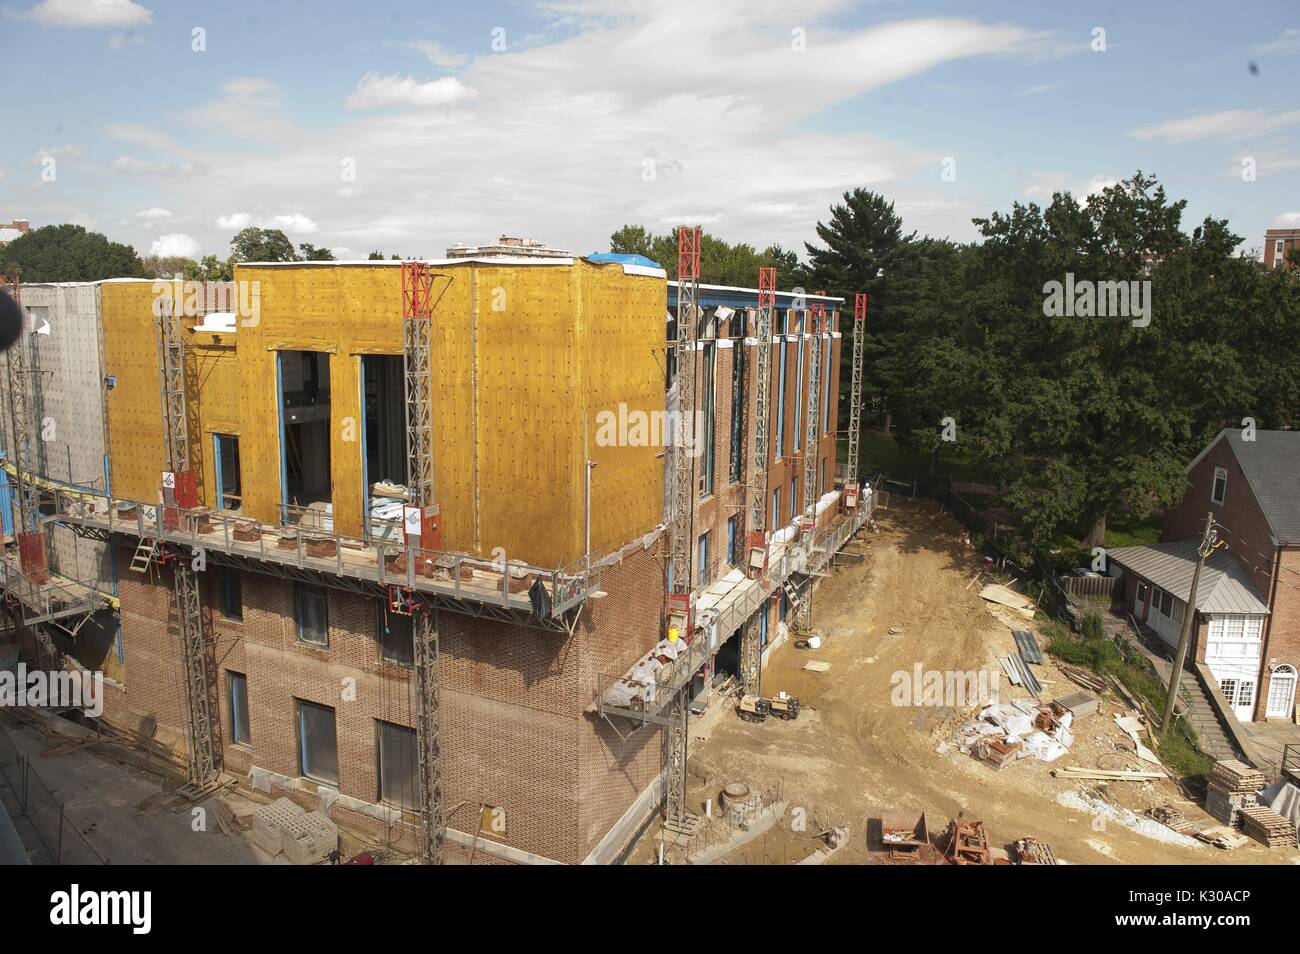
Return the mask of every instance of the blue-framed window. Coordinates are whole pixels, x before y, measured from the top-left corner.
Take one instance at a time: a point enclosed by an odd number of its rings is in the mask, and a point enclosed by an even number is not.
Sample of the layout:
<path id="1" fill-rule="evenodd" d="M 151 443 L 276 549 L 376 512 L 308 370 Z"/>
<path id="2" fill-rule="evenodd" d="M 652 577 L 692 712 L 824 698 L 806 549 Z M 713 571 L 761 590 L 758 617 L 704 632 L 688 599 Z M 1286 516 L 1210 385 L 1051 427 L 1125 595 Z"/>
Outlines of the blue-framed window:
<path id="1" fill-rule="evenodd" d="M 247 680 L 245 675 L 228 669 L 226 672 L 231 729 L 231 741 L 235 744 L 251 744 L 251 732 L 249 720 L 249 714 Z"/>
<path id="2" fill-rule="evenodd" d="M 760 611 L 761 615 L 760 630 L 760 647 L 767 645 L 768 640 L 769 604 L 765 601 Z"/>
<path id="3" fill-rule="evenodd" d="M 417 771 L 418 757 L 415 729 L 377 720 L 378 801 L 406 809 L 417 809 L 419 805 L 419 787 Z"/>
<path id="4" fill-rule="evenodd" d="M 739 481 L 742 473 L 744 450 L 743 426 L 746 391 L 745 387 L 746 349 L 743 335 L 735 340 L 733 350 L 732 389 L 729 459 L 729 482 L 734 483 Z"/>
<path id="5" fill-rule="evenodd" d="M 778 382 L 777 392 L 778 396 L 777 406 L 776 437 L 774 455 L 776 459 L 781 459 L 784 448 L 784 420 L 787 343 L 786 338 L 782 337 L 779 343 L 773 346 L 778 356 L 778 369 L 774 372 L 777 376 Z"/>
<path id="6" fill-rule="evenodd" d="M 698 578 L 700 586 L 704 586 L 711 582 L 709 559 L 709 533 L 700 534 L 698 541 Z"/>
<path id="7" fill-rule="evenodd" d="M 773 490 L 772 517 L 772 524 L 771 529 L 774 531 L 781 526 L 780 517 L 780 488 Z"/>
<path id="8" fill-rule="evenodd" d="M 824 381 L 823 402 L 823 433 L 828 435 L 831 431 L 830 411 L 831 407 L 831 362 L 833 350 L 834 339 L 828 336 L 824 339 L 825 351 L 825 367 L 823 377 Z"/>
<path id="9" fill-rule="evenodd" d="M 716 366 L 716 342 L 710 341 L 705 343 L 702 353 L 703 359 L 703 408 L 704 412 L 703 457 L 700 496 L 706 497 L 713 493 L 715 456 L 716 398 L 715 378 Z"/>
<path id="10" fill-rule="evenodd" d="M 797 492 L 798 482 L 798 477 L 792 477 L 790 488 L 790 508 L 791 522 L 800 511 Z"/>
<path id="11" fill-rule="evenodd" d="M 802 413 L 805 400 L 802 395 L 804 367 L 803 359 L 804 353 L 804 343 L 802 334 L 798 333 L 803 329 L 801 319 L 796 325 L 796 336 L 794 345 L 796 350 L 796 375 L 794 399 L 794 434 L 793 446 L 796 453 L 800 450 L 802 443 Z"/>
<path id="12" fill-rule="evenodd" d="M 736 516 L 730 516 L 727 522 L 727 561 L 730 566 L 738 566 Z"/>
<path id="13" fill-rule="evenodd" d="M 299 775 L 334 785 L 338 785 L 338 765 L 335 710 L 330 707 L 296 699 L 298 721 Z"/>
<path id="14" fill-rule="evenodd" d="M 242 493 L 239 450 L 239 441 L 238 436 L 214 433 L 214 464 L 217 489 L 216 502 L 218 510 L 239 510 L 242 502 Z"/>

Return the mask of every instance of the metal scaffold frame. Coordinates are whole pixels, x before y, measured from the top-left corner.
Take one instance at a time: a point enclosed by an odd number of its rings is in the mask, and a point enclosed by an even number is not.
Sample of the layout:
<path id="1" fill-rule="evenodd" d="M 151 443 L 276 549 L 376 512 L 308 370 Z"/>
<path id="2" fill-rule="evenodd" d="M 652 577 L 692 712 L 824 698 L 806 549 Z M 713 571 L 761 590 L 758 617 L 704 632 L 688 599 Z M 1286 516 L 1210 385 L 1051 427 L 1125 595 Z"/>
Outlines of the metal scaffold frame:
<path id="1" fill-rule="evenodd" d="M 700 312 L 698 304 L 701 236 L 701 227 L 682 226 L 678 230 L 678 287 L 675 348 L 678 407 L 678 434 L 673 456 L 670 556 L 671 578 L 667 606 L 670 627 L 684 619 L 686 626 L 681 635 L 688 634 L 693 623 L 691 617 L 693 522 L 695 498 L 695 409 L 696 343 Z M 691 682 L 688 678 L 674 695 L 667 740 L 667 775 L 665 789 L 665 825 L 681 831 L 690 831 L 693 819 L 686 806 L 689 709 L 686 696 Z"/>
<path id="2" fill-rule="evenodd" d="M 427 263 L 410 261 L 402 263 L 402 276 L 408 484 L 411 490 L 411 503 L 419 508 L 425 520 L 436 511 L 432 438 L 432 382 L 431 353 L 432 295 L 433 275 Z M 436 611 L 424 605 L 412 613 L 416 694 L 416 728 L 420 790 L 420 861 L 425 864 L 443 863 L 447 828 L 443 778 L 440 650 Z"/>
<path id="3" fill-rule="evenodd" d="M 207 657 L 207 642 L 203 623 L 199 581 L 185 551 L 175 551 L 173 565 L 175 605 L 181 645 L 187 722 L 189 790 L 186 794 L 192 796 L 206 792 L 217 784 L 221 770 L 219 753 L 211 712 L 212 680 Z M 164 440 L 167 464 L 173 475 L 190 472 L 190 453 L 184 367 L 185 355 L 181 317 L 171 305 L 183 296 L 172 295 L 155 298 L 162 406 L 164 410 Z M 163 489 L 168 503 L 175 503 L 175 487 Z"/>
<path id="4" fill-rule="evenodd" d="M 857 293 L 855 297 L 851 375 L 850 407 L 847 455 L 847 476 L 846 483 L 857 489 L 860 485 L 858 469 L 860 434 L 860 415 L 863 374 L 863 359 L 866 313 L 868 298 L 867 293 Z"/>
<path id="5" fill-rule="evenodd" d="M 814 545 L 816 522 L 816 477 L 818 454 L 818 435 L 820 402 L 821 324 L 824 314 L 823 304 L 817 301 L 812 310 L 805 312 L 805 319 L 811 322 L 809 387 L 806 409 L 806 432 L 803 454 L 803 475 L 802 544 L 809 553 Z M 806 629 L 811 623 L 811 583 L 801 595 L 792 583 L 789 593 L 795 612 L 794 622 L 797 628 Z"/>
<path id="6" fill-rule="evenodd" d="M 754 408 L 755 422 L 752 447 L 753 469 L 751 477 L 747 551 L 760 547 L 766 552 L 765 535 L 768 485 L 767 462 L 769 437 L 771 360 L 776 280 L 776 268 L 759 268 L 758 308 L 755 314 L 756 359 L 754 385 L 755 399 Z M 740 672 L 744 693 L 759 695 L 761 684 L 761 623 L 755 615 L 741 629 Z"/>
<path id="7" fill-rule="evenodd" d="M 21 530 L 26 533 L 34 533 L 40 529 L 39 488 L 26 476 L 32 472 L 31 414 L 32 402 L 31 389 L 33 385 L 28 359 L 30 340 L 25 316 L 20 334 L 7 353 L 7 365 L 13 459 Z M 17 275 L 12 273 L 4 275 L 4 286 L 21 310 L 21 282 Z"/>

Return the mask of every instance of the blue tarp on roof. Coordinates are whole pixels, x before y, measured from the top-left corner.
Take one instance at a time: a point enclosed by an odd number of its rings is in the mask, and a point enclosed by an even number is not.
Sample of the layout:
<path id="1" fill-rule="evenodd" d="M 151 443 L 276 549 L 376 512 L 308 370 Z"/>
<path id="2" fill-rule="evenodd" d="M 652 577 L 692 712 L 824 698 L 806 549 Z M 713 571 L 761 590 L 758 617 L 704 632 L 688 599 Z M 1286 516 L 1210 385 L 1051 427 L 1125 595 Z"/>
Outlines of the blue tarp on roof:
<path id="1" fill-rule="evenodd" d="M 655 268 L 663 268 L 660 264 L 644 256 L 637 254 L 613 253 L 594 253 L 585 257 L 588 261 L 614 263 L 626 265 L 634 265 Z"/>

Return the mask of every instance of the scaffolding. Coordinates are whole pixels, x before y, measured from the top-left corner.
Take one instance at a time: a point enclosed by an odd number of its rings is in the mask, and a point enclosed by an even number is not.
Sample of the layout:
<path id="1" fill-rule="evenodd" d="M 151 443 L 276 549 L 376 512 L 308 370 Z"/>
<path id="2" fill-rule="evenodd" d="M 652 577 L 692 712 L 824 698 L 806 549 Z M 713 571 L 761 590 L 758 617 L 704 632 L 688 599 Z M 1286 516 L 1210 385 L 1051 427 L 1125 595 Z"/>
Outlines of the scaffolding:
<path id="1" fill-rule="evenodd" d="M 750 503 L 746 561 L 749 571 L 761 574 L 766 572 L 767 547 L 765 534 L 768 484 L 767 479 L 768 432 L 770 412 L 770 380 L 776 280 L 776 268 L 763 267 L 759 269 L 758 308 L 755 315 L 756 360 L 754 383 L 755 394 L 753 444 L 752 448 L 753 468 L 750 478 Z M 744 692 L 759 695 L 761 683 L 761 620 L 752 616 L 742 627 L 740 653 L 740 674 Z"/>
<path id="2" fill-rule="evenodd" d="M 845 484 L 846 493 L 853 498 L 852 505 L 856 506 L 860 495 L 860 481 L 858 471 L 860 436 L 860 420 L 866 309 L 868 298 L 867 293 L 857 293 L 855 297 L 848 438 L 846 479 Z"/>
<path id="3" fill-rule="evenodd" d="M 432 438 L 432 378 L 430 338 L 433 304 L 433 275 L 427 263 L 407 260 L 402 266 L 405 395 L 406 399 L 407 465 L 412 507 L 417 508 L 418 544 L 422 547 L 428 537 L 436 550 L 440 543 L 435 496 Z M 425 864 L 442 864 L 447 828 L 443 778 L 440 650 L 436 608 L 426 605 L 416 605 L 412 614 L 416 692 L 416 729 L 420 799 L 420 861 Z M 412 523 L 407 521 L 407 534 L 410 541 Z"/>
<path id="4" fill-rule="evenodd" d="M 219 782 L 221 767 L 220 750 L 212 717 L 214 685 L 208 657 L 209 644 L 203 622 L 200 586 L 190 554 L 180 547 L 163 548 L 148 540 L 148 557 L 143 564 L 146 571 L 153 557 L 172 563 L 176 621 L 181 643 L 188 755 L 188 785 L 181 790 L 186 797 L 198 798 L 214 789 Z M 164 446 L 168 472 L 163 475 L 164 523 L 178 524 L 181 509 L 195 506 L 195 480 L 192 472 L 184 365 L 185 359 L 182 318 L 174 304 L 185 297 L 180 295 L 156 296 L 155 305 L 162 405 L 164 412 Z"/>
<path id="5" fill-rule="evenodd" d="M 696 343 L 700 312 L 698 304 L 701 228 L 683 226 L 678 229 L 678 290 L 675 343 L 678 427 L 678 439 L 672 455 L 672 503 L 670 545 L 670 582 L 667 612 L 670 639 L 688 637 L 692 632 L 692 576 L 693 520 L 696 495 L 695 481 Z M 667 771 L 665 801 L 665 825 L 690 834 L 695 820 L 686 807 L 689 707 L 687 698 L 692 674 L 674 691 L 667 736 Z"/>

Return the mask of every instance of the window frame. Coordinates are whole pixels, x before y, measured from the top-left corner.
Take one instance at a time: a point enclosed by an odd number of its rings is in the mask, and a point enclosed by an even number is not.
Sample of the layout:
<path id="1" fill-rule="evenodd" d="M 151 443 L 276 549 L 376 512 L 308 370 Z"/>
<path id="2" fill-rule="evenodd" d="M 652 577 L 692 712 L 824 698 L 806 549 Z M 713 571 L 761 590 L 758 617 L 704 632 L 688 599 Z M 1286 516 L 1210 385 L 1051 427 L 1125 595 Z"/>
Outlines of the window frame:
<path id="1" fill-rule="evenodd" d="M 329 649 L 329 610 L 328 589 L 322 586 L 300 582 L 295 582 L 294 598 L 295 602 L 295 610 L 294 615 L 297 639 L 300 644 L 316 648 Z M 323 642 L 304 638 L 305 626 L 303 620 L 304 603 L 307 598 L 314 598 L 318 595 L 309 591 L 319 591 L 319 596 L 323 605 Z"/>
<path id="2" fill-rule="evenodd" d="M 1226 498 L 1226 490 L 1228 482 L 1228 472 L 1226 468 L 1215 466 L 1211 488 L 1211 503 L 1219 505 L 1224 505 Z M 1222 490 L 1220 493 L 1220 480 L 1222 480 Z"/>
<path id="3" fill-rule="evenodd" d="M 295 697 L 295 710 L 297 726 L 298 767 L 300 777 L 319 783 L 337 787 L 339 783 L 337 712 L 335 708 Z M 308 756 L 307 731 L 305 715 L 308 711 L 328 712 L 333 720 L 334 750 L 334 777 L 332 781 L 326 774 L 317 774 L 308 770 Z"/>
<path id="4" fill-rule="evenodd" d="M 227 701 L 230 718 L 230 740 L 232 745 L 239 747 L 251 747 L 252 742 L 247 675 L 238 671 L 226 669 Z M 238 714 L 242 709 L 243 737 L 240 738 Z M 240 704 L 240 694 L 236 692 L 237 683 L 242 689 L 242 704 Z"/>

